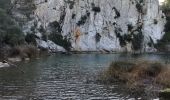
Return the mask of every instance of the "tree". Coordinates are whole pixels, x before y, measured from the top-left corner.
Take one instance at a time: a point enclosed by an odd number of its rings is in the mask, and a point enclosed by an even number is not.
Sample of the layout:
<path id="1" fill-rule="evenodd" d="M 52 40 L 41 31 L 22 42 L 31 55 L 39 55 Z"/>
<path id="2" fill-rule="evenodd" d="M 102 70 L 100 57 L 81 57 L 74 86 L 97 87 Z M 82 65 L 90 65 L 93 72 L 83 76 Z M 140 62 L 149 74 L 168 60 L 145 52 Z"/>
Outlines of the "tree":
<path id="1" fill-rule="evenodd" d="M 170 0 L 165 0 L 162 6 L 163 11 L 164 10 L 166 10 L 170 9 Z"/>
<path id="2" fill-rule="evenodd" d="M 24 36 L 18 24 L 17 23 L 8 12 L 10 7 L 10 0 L 1 0 L 0 3 L 0 45 L 2 44 L 6 44 L 14 46 L 15 45 L 19 45 L 17 44 L 23 43 L 24 37 Z"/>

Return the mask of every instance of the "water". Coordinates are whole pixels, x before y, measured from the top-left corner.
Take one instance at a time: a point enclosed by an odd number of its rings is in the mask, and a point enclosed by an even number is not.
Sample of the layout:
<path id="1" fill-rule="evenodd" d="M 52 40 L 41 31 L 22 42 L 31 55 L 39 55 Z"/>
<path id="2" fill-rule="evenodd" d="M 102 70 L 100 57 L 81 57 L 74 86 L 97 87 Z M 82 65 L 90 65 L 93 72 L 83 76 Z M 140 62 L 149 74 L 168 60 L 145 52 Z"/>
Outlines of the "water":
<path id="1" fill-rule="evenodd" d="M 6 68 L 0 69 L 0 100 L 115 100 L 132 99 L 136 97 L 134 97 L 130 94 L 125 92 L 118 83 L 111 85 L 107 85 L 96 82 L 97 76 L 100 72 L 109 66 L 112 61 L 129 60 L 143 59 L 150 60 L 155 60 L 164 62 L 169 63 L 170 54 L 149 54 L 141 55 L 119 54 L 76 54 L 74 55 L 56 55 L 42 58 L 38 60 L 34 60 L 29 62 L 22 62 L 18 64 L 18 68 Z M 139 98 L 142 97 L 139 95 L 135 98 Z"/>

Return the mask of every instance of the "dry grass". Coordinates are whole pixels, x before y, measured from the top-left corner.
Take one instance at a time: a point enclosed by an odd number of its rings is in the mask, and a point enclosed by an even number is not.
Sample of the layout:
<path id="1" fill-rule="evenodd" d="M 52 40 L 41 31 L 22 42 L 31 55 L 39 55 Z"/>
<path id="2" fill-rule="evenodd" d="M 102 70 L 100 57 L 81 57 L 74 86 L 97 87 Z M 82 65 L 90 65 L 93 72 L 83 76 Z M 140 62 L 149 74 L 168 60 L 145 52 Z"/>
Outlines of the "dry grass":
<path id="1" fill-rule="evenodd" d="M 32 45 L 23 45 L 19 46 L 16 46 L 10 50 L 10 52 L 9 56 L 11 57 L 15 57 L 28 58 L 34 58 L 38 56 L 39 55 L 39 51 L 38 51 L 37 47 L 36 47 Z"/>
<path id="2" fill-rule="evenodd" d="M 9 52 L 11 48 L 8 46 L 3 46 L 1 47 L 0 48 L 0 61 L 2 61 L 7 58 L 10 52 Z"/>
<path id="3" fill-rule="evenodd" d="M 156 78 L 156 82 L 159 84 L 164 85 L 162 86 L 170 88 L 170 65 L 167 65 L 166 69 L 162 70 L 160 73 Z"/>
<path id="4" fill-rule="evenodd" d="M 125 82 L 128 86 L 130 88 L 135 88 L 140 86 L 151 85 L 158 84 L 166 87 L 170 87 L 170 78 L 169 80 L 170 74 L 170 66 L 168 65 L 163 64 L 158 62 L 140 61 L 135 61 L 137 62 L 115 62 L 111 63 L 110 67 L 106 70 L 102 76 L 102 80 L 111 82 L 115 80 L 115 79 L 121 81 Z"/>
<path id="5" fill-rule="evenodd" d="M 15 59 L 27 60 L 31 58 L 37 58 L 41 56 L 45 56 L 49 55 L 47 50 L 39 49 L 37 49 L 39 48 L 35 46 L 30 44 L 30 45 L 28 44 L 24 44 L 26 45 L 20 45 L 12 47 L 10 46 L 6 46 L 2 48 L 0 48 L 0 61 L 8 60 L 9 59 L 13 59 L 13 62 L 15 62 Z"/>

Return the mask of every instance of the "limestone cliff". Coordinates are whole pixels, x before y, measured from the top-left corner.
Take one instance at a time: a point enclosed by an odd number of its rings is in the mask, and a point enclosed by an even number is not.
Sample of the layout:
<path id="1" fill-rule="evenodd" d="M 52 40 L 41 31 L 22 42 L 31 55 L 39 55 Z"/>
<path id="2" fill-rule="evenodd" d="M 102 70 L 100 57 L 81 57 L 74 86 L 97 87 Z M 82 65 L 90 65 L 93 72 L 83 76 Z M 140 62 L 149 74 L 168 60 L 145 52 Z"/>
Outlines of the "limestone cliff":
<path id="1" fill-rule="evenodd" d="M 157 43 L 157 40 L 161 39 L 164 34 L 163 29 L 164 31 L 165 18 L 162 12 L 159 7 L 159 3 L 158 0 L 12 0 L 12 3 L 15 5 L 13 10 L 15 18 L 20 19 L 20 22 L 23 22 L 23 32 L 26 34 L 35 34 L 38 38 L 35 40 L 40 40 L 45 41 L 50 40 L 63 47 L 69 50 L 76 51 L 113 51 L 122 52 L 126 51 L 130 52 L 135 51 L 143 52 L 154 51 L 154 44 Z M 29 13 L 22 12 L 22 8 L 29 8 L 32 10 L 25 10 Z"/>

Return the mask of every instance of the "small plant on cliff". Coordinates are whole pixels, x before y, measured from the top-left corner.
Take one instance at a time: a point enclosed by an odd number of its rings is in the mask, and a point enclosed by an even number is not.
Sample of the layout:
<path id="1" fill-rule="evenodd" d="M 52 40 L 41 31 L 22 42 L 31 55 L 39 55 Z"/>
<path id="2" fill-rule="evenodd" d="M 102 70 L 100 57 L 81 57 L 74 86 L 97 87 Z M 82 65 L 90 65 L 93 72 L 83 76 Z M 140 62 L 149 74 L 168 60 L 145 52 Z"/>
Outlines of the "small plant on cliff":
<path id="1" fill-rule="evenodd" d="M 81 17 L 77 24 L 79 26 L 84 25 L 85 24 L 87 19 L 87 15 L 85 15 Z"/>
<path id="2" fill-rule="evenodd" d="M 115 17 L 115 19 L 120 17 L 120 13 L 115 7 L 111 8 L 114 10 L 116 15 L 115 15 L 114 19 Z"/>
<path id="3" fill-rule="evenodd" d="M 25 41 L 29 44 L 31 44 L 36 45 L 37 43 L 36 42 L 36 38 L 39 38 L 34 34 L 27 34 L 25 37 Z"/>
<path id="4" fill-rule="evenodd" d="M 166 45 L 170 43 L 170 32 L 166 32 L 162 39 L 158 41 L 158 43 L 154 45 L 159 51 L 166 51 Z"/>
<path id="5" fill-rule="evenodd" d="M 101 11 L 100 7 L 94 7 L 93 6 L 92 11 L 96 12 L 100 12 Z"/>
<path id="6" fill-rule="evenodd" d="M 144 37 L 141 31 L 139 31 L 138 34 L 134 34 L 133 37 L 132 41 L 133 49 L 136 50 L 141 50 L 143 41 L 144 39 Z"/>
<path id="7" fill-rule="evenodd" d="M 59 34 L 53 33 L 48 36 L 49 40 L 51 40 L 58 45 L 62 46 L 63 47 L 67 50 L 70 51 L 71 47 L 71 43 L 65 38 L 61 35 Z"/>
<path id="8" fill-rule="evenodd" d="M 53 33 L 54 32 L 55 33 L 56 32 L 61 33 L 62 29 L 60 25 L 61 23 L 57 21 L 56 21 L 49 23 L 49 26 Z"/>
<path id="9" fill-rule="evenodd" d="M 97 32 L 95 38 L 97 43 L 100 42 L 101 37 L 102 36 L 98 33 Z"/>
<path id="10" fill-rule="evenodd" d="M 158 24 L 158 23 L 157 19 L 154 19 L 154 24 Z"/>
<path id="11" fill-rule="evenodd" d="M 72 9 L 73 9 L 75 2 L 70 0 L 68 0 L 67 3 L 69 4 L 69 8 Z"/>

